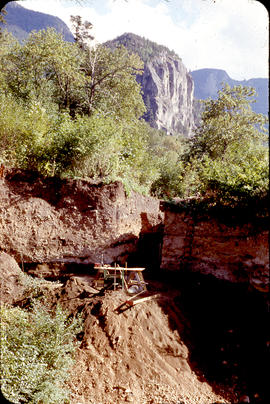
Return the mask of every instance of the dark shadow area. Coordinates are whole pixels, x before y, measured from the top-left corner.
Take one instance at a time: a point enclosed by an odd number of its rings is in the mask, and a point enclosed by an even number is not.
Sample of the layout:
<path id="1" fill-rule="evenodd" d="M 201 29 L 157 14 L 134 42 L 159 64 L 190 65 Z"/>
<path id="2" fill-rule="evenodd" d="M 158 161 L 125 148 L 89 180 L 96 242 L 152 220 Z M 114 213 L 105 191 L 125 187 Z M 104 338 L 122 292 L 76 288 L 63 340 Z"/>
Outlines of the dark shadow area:
<path id="1" fill-rule="evenodd" d="M 269 305 L 267 301 L 267 296 L 263 293 L 248 289 L 247 284 L 235 284 L 214 278 L 213 276 L 183 271 L 177 274 L 166 274 L 168 290 L 177 288 L 180 294 L 174 300 L 177 315 L 171 315 L 171 309 L 166 308 L 166 302 L 160 302 L 164 312 L 171 318 L 171 325 L 173 329 L 178 328 L 179 335 L 189 350 L 189 362 L 191 367 L 202 381 L 207 381 L 212 387 L 214 391 L 220 394 L 225 393 L 231 394 L 237 398 L 233 403 L 249 402 L 254 403 L 265 403 L 270 402 L 269 375 L 269 366 L 270 362 L 269 351 Z M 248 396 L 249 401 L 243 401 L 243 396 Z M 165 275 L 160 273 L 160 280 Z"/>

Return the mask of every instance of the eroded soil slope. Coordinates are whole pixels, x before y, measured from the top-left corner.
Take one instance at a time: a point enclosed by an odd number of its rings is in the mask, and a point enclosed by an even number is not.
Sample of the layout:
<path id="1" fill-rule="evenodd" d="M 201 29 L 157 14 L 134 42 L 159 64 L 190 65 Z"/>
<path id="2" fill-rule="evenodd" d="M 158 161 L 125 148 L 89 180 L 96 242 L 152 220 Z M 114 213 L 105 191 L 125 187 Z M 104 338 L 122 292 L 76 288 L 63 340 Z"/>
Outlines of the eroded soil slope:
<path id="1" fill-rule="evenodd" d="M 99 293 L 91 287 L 88 276 L 76 276 L 70 277 L 61 283 L 45 282 L 45 292 L 53 306 L 59 303 L 73 315 L 80 312 L 85 320 L 84 332 L 78 336 L 80 343 L 77 354 L 75 367 L 71 370 L 69 386 L 71 393 L 71 404 L 119 404 L 129 402 L 135 404 L 182 403 L 187 404 L 230 403 L 224 398 L 228 395 L 220 385 L 219 391 L 214 392 L 206 379 L 200 378 L 190 365 L 189 360 L 190 353 L 187 345 L 182 338 L 182 334 L 187 324 L 175 302 L 179 291 L 159 288 L 153 283 L 148 287 L 158 293 L 158 298 L 144 302 L 119 313 L 115 310 L 128 298 L 122 290 L 108 290 L 103 293 Z M 4 303 L 15 304 L 22 303 L 21 298 L 22 292 L 21 275 L 14 259 L 1 252 L 0 257 L 1 290 L 5 292 L 2 296 Z M 4 268 L 13 268 L 8 277 Z"/>
<path id="2" fill-rule="evenodd" d="M 205 379 L 200 380 L 189 364 L 189 351 L 182 339 L 180 330 L 185 326 L 181 319 L 181 313 L 174 303 L 177 292 L 173 291 L 167 292 L 160 290 L 158 298 L 138 304 L 125 311 L 118 313 L 116 309 L 128 298 L 122 291 L 108 291 L 102 296 L 94 296 L 86 282 L 77 277 L 73 277 L 66 284 L 61 293 L 60 303 L 73 312 L 81 311 L 86 318 L 84 334 L 77 358 L 77 363 L 72 372 L 72 380 L 70 385 L 74 402 L 91 404 L 107 404 L 131 402 L 135 404 L 182 403 L 190 404 L 197 403 L 205 404 L 209 403 L 228 403 L 225 397 L 215 393 Z M 162 309 L 166 305 L 166 313 Z"/>

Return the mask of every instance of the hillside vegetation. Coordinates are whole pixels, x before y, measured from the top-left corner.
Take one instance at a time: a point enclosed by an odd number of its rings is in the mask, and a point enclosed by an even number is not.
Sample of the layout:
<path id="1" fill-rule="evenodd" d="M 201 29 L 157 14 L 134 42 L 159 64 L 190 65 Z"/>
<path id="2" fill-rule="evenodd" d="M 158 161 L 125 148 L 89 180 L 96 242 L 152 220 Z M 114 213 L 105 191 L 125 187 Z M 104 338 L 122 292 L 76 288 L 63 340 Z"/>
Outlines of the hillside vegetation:
<path id="1" fill-rule="evenodd" d="M 91 47 L 91 24 L 82 22 L 81 17 L 73 17 L 76 30 L 75 42 L 67 42 L 52 28 L 31 33 L 23 43 L 19 43 L 13 36 L 5 31 L 0 33 L 0 156 L 1 174 L 4 167 L 15 167 L 38 172 L 47 177 L 68 177 L 107 182 L 122 180 L 127 191 L 133 189 L 162 198 L 187 197 L 206 198 L 212 205 L 221 204 L 230 206 L 256 204 L 268 196 L 268 152 L 264 130 L 266 118 L 252 111 L 250 105 L 254 92 L 252 88 L 226 86 L 220 91 L 217 100 L 205 100 L 200 124 L 190 139 L 170 136 L 151 128 L 142 118 L 146 110 L 136 76 L 142 72 L 143 62 L 138 55 L 121 46 L 114 49 L 104 46 Z M 175 331 L 169 328 L 169 318 L 154 301 L 140 309 L 136 309 L 128 316 L 118 317 L 110 300 L 96 296 L 76 281 L 58 289 L 51 303 L 41 284 L 23 278 L 22 282 L 25 289 L 23 298 L 12 305 L 3 305 L 1 330 L 2 392 L 15 403 L 70 402 L 66 384 L 76 347 L 74 341 L 82 329 L 77 313 L 82 310 L 86 320 L 81 348 L 90 347 L 87 354 L 80 350 L 73 374 L 76 384 L 69 386 L 75 398 L 82 390 L 90 403 L 95 394 L 102 394 L 95 402 L 117 402 L 120 393 L 126 401 L 132 393 L 136 402 L 142 402 L 141 397 L 163 403 L 169 396 L 175 401 L 199 402 L 209 403 L 220 399 L 207 384 L 198 380 L 188 363 L 187 349 L 181 340 L 175 340 L 179 324 L 174 319 Z M 164 305 L 172 319 L 179 315 L 174 302 Z M 163 48 L 148 48 L 142 58 L 151 57 Z M 54 304 L 56 298 L 68 306 L 69 314 Z M 139 349 L 143 337 L 147 343 L 147 354 Z M 100 369 L 104 369 L 99 381 L 102 388 L 97 389 L 97 379 Z M 119 366 L 119 379 L 114 378 L 116 366 Z M 104 351 L 108 366 L 102 368 Z M 179 375 L 183 376 L 187 384 L 179 383 Z M 142 333 L 141 324 L 150 324 Z M 129 379 L 121 379 L 127 370 Z M 171 292 L 163 297 L 171 300 Z M 126 349 L 122 341 L 129 341 Z M 119 304 L 124 300 L 119 294 Z M 25 238 L 25 223 L 22 232 Z"/>
<path id="2" fill-rule="evenodd" d="M 211 196 L 217 202 L 234 204 L 252 198 L 264 198 L 268 191 L 268 153 L 265 134 L 266 117 L 253 112 L 250 106 L 254 97 L 254 89 L 247 87 L 226 85 L 219 92 L 217 100 L 207 100 L 203 103 L 201 119 L 194 135 L 190 138 L 168 136 L 150 127 L 142 118 L 146 110 L 136 77 L 142 73 L 143 63 L 137 53 L 145 60 L 163 51 L 163 47 L 132 35 L 135 54 L 130 51 L 130 37 L 128 49 L 121 45 L 112 49 L 107 46 L 91 46 L 91 24 L 82 21 L 81 17 L 73 17 L 76 35 L 74 44 L 67 42 L 52 28 L 31 33 L 22 45 L 10 34 L 4 31 L 0 39 L 0 85 L 1 89 L 0 116 L 0 164 L 38 171 L 46 176 L 79 177 L 107 182 L 121 180 L 127 189 L 134 189 L 162 198 Z M 125 43 L 128 35 L 121 37 Z"/>
<path id="3" fill-rule="evenodd" d="M 139 55 L 143 62 L 148 62 L 158 56 L 163 52 L 175 59 L 181 60 L 177 54 L 173 51 L 162 45 L 160 45 L 143 37 L 136 35 L 132 33 L 126 33 L 111 41 L 107 41 L 105 44 L 108 48 L 114 49 L 122 45 L 131 52 Z"/>
<path id="4" fill-rule="evenodd" d="M 5 19 L 5 25 L 0 20 L 0 28 L 5 28 L 11 33 L 20 41 L 26 39 L 29 34 L 33 29 L 37 31 L 49 27 L 55 28 L 57 32 L 62 33 L 65 40 L 73 42 L 74 40 L 73 36 L 68 27 L 61 19 L 55 16 L 31 10 L 27 9 L 23 7 L 19 4 L 14 1 L 8 3 L 5 8 L 6 11 L 4 21 Z M 1 5 L 2 8 L 2 2 Z"/>

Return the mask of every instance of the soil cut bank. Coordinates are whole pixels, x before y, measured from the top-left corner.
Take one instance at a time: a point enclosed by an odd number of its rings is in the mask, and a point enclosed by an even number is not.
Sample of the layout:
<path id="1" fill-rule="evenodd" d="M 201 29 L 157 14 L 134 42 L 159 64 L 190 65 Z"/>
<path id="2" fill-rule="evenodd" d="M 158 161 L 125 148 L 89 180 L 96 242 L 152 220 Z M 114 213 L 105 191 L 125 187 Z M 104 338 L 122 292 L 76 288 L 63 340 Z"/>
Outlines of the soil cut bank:
<path id="1" fill-rule="evenodd" d="M 267 306 L 265 290 L 265 275 L 267 271 L 266 232 L 259 233 L 249 240 L 244 227 L 230 230 L 235 233 L 232 238 L 227 227 L 212 221 L 197 224 L 194 244 L 189 251 L 189 265 L 180 265 L 185 254 L 189 223 L 188 217 L 166 212 L 164 233 L 164 218 L 157 200 L 134 193 L 127 197 L 121 183 L 105 185 L 76 180 L 45 179 L 34 174 L 10 169 L 0 184 L 0 262 L 1 302 L 16 304 L 22 293 L 18 263 L 32 275 L 62 281 L 58 286 L 51 282 L 50 295 L 53 306 L 57 301 L 73 315 L 80 311 L 86 320 L 84 334 L 80 336 L 81 345 L 77 354 L 77 362 L 71 373 L 72 404 L 109 404 L 130 402 L 134 404 L 202 404 L 250 402 L 263 403 L 268 401 L 266 372 L 263 367 L 267 363 Z M 109 291 L 104 294 L 96 294 L 90 286 L 88 277 L 90 265 L 102 259 L 107 263 L 128 261 L 152 268 L 148 281 L 150 290 L 160 293 L 160 298 L 139 304 L 119 314 L 114 310 L 127 298 L 122 291 Z M 162 252 L 162 262 L 174 263 L 178 273 L 158 270 Z M 260 291 L 251 287 L 254 280 L 259 282 Z M 206 242 L 209 236 L 216 237 L 217 242 Z M 242 248 L 246 250 L 244 263 L 241 254 Z M 192 272 L 192 261 L 195 265 L 197 273 Z M 203 267 L 199 265 L 203 252 Z M 248 242 L 252 248 L 248 256 Z M 254 243 L 259 240 L 258 250 Z M 220 262 L 223 269 L 218 273 Z M 256 261 L 257 251 L 261 253 Z M 238 276 L 239 267 L 242 277 Z"/>
<path id="2" fill-rule="evenodd" d="M 0 244 L 2 251 L 9 253 L 19 262 L 53 262 L 57 261 L 66 262 L 100 262 L 103 256 L 104 262 L 111 262 L 115 261 L 124 262 L 136 249 L 141 234 L 155 232 L 162 223 L 163 214 L 159 211 L 159 202 L 156 198 L 146 197 L 134 192 L 128 196 L 125 192 L 123 184 L 118 181 L 109 185 L 80 180 L 61 180 L 57 178 L 45 178 L 35 173 L 19 170 L 8 170 L 4 180 L 0 180 Z"/>

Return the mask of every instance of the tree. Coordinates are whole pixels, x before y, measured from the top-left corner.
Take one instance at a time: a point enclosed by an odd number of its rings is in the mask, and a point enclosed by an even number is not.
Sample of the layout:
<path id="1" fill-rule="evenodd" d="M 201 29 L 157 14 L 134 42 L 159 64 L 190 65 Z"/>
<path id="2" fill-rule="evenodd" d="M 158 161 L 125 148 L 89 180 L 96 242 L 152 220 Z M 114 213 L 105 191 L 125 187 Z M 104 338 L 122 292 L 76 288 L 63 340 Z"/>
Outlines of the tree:
<path id="1" fill-rule="evenodd" d="M 214 192 L 217 198 L 229 201 L 252 197 L 264 197 L 268 191 L 268 157 L 266 129 L 267 118 L 261 114 L 253 112 L 250 105 L 254 100 L 255 92 L 253 88 L 238 86 L 231 87 L 227 84 L 219 91 L 217 100 L 207 99 L 204 103 L 204 109 L 201 119 L 201 123 L 194 136 L 189 142 L 189 149 L 186 160 L 197 173 L 197 189 L 205 193 Z"/>
<path id="2" fill-rule="evenodd" d="M 255 102 L 254 97 L 256 93 L 254 88 L 240 86 L 234 86 L 232 89 L 227 83 L 218 93 L 218 100 L 213 100 L 209 99 L 204 101 L 204 110 L 201 117 L 201 122 L 193 137 L 190 142 L 191 146 L 190 153 L 192 157 L 201 158 L 206 155 L 212 158 L 221 158 L 225 156 L 229 148 L 233 145 L 243 146 L 247 142 L 260 142 L 265 141 L 265 136 L 266 130 L 264 126 L 267 122 L 267 118 L 261 114 L 258 114 L 252 111 L 250 103 Z"/>
<path id="3" fill-rule="evenodd" d="M 90 41 L 91 41 L 95 38 L 90 34 L 90 31 L 93 27 L 92 23 L 88 21 L 82 21 L 82 17 L 78 15 L 76 16 L 72 16 L 70 17 L 74 31 L 75 31 L 74 36 L 75 41 L 77 42 L 82 49 L 86 49 L 89 45 L 88 45 Z"/>
<path id="4" fill-rule="evenodd" d="M 33 99 L 47 103 L 51 100 L 58 105 L 60 109 L 65 109 L 69 108 L 73 98 L 84 84 L 85 80 L 85 76 L 80 67 L 81 50 L 75 44 L 64 41 L 62 35 L 57 33 L 53 28 L 37 32 L 32 32 L 22 46 L 17 42 L 9 50 L 8 54 L 3 55 L 0 61 L 2 69 L 6 76 L 6 81 L 10 89 L 16 96 L 25 100 Z"/>
<path id="5" fill-rule="evenodd" d="M 81 63 L 81 68 L 86 77 L 86 84 L 81 95 L 81 100 L 77 103 L 76 108 L 80 108 L 82 112 L 88 115 L 97 110 L 109 110 L 118 116 L 125 116 L 125 119 L 133 115 L 137 118 L 143 115 L 145 109 L 140 92 L 140 87 L 136 80 L 136 75 L 142 74 L 143 68 L 143 63 L 137 55 L 129 52 L 122 46 L 113 49 L 100 45 L 92 46 L 90 41 L 94 38 L 91 34 L 92 24 L 87 21 L 82 22 L 81 16 L 71 16 L 71 20 L 75 31 L 75 40 L 79 47 L 83 52 L 83 57 Z"/>

